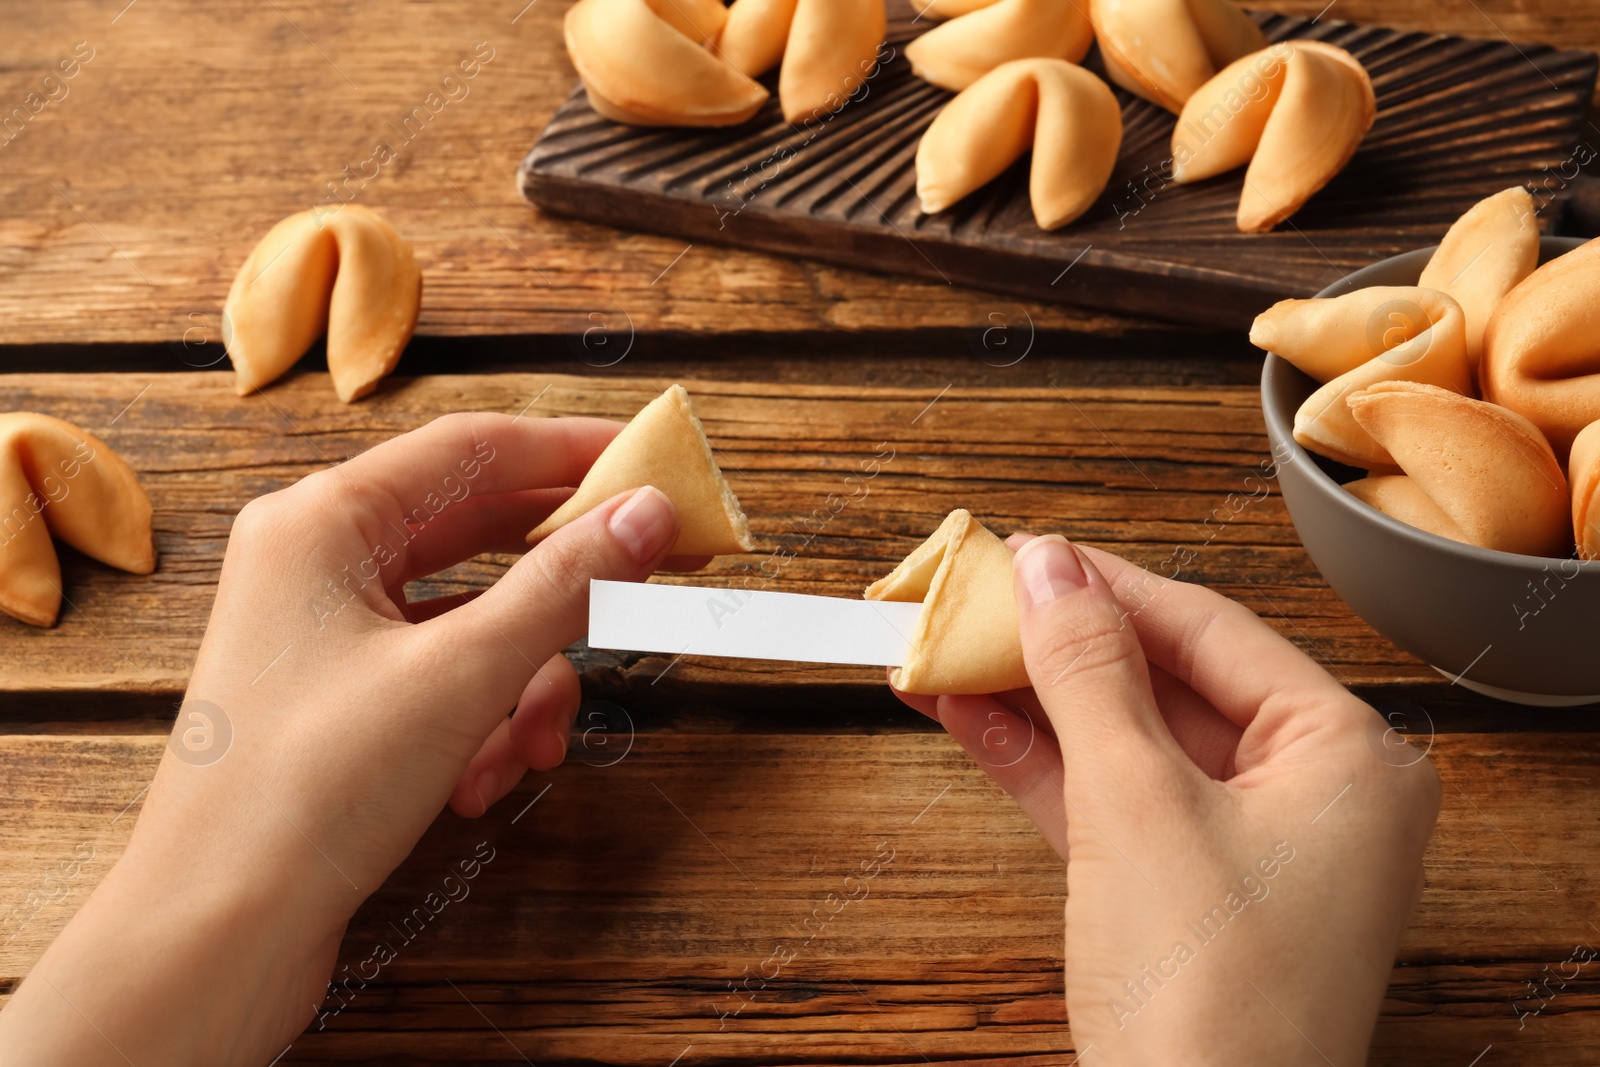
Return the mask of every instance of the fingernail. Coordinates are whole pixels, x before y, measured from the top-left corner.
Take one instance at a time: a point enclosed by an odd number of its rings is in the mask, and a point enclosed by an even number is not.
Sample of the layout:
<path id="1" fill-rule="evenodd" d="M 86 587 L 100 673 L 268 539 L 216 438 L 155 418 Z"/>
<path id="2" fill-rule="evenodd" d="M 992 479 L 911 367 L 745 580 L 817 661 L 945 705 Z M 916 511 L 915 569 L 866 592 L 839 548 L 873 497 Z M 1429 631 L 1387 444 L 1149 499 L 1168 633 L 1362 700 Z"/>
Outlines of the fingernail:
<path id="1" fill-rule="evenodd" d="M 637 563 L 652 562 L 668 550 L 676 536 L 675 510 L 669 499 L 653 486 L 645 486 L 637 490 L 613 512 L 608 522 L 609 529 Z"/>
<path id="2" fill-rule="evenodd" d="M 1031 540 L 1017 552 L 1014 565 L 1021 578 L 1022 586 L 1031 606 L 1043 604 L 1084 588 L 1087 583 L 1087 577 L 1075 550 L 1065 539 L 1058 535 L 1048 535 Z"/>
<path id="3" fill-rule="evenodd" d="M 472 791 L 478 801 L 480 808 L 480 814 L 486 813 L 489 806 L 487 798 L 493 791 L 492 772 L 486 771 L 473 778 L 471 785 Z"/>

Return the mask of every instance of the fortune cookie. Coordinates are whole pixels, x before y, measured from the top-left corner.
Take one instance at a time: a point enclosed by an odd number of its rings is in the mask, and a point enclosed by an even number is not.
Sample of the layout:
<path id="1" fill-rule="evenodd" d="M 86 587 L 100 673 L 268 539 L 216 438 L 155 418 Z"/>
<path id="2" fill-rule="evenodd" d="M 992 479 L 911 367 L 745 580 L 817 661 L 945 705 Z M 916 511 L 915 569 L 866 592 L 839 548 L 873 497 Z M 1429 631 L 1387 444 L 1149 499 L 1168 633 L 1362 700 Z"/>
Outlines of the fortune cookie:
<path id="1" fill-rule="evenodd" d="M 820 111 L 837 111 L 875 69 L 886 28 L 885 0 L 737 0 L 727 10 L 726 21 L 715 41 L 714 51 L 736 70 L 752 79 L 782 62 L 778 82 L 780 102 L 786 122 L 800 123 Z"/>
<path id="2" fill-rule="evenodd" d="M 930 21 L 940 21 L 958 17 L 994 4 L 998 0 L 913 0 L 913 7 L 918 10 L 917 19 L 925 18 Z"/>
<path id="3" fill-rule="evenodd" d="M 675 384 L 639 412 L 599 456 L 573 495 L 526 536 L 534 544 L 618 493 L 652 484 L 675 503 L 681 528 L 671 554 L 682 556 L 723 555 L 753 550 L 754 546 L 746 518 L 736 497 L 722 475 L 685 389 Z"/>
<path id="4" fill-rule="evenodd" d="M 742 123 L 755 114 L 769 97 L 768 91 L 708 48 L 722 30 L 729 13 L 718 0 L 580 0 L 569 9 L 563 22 L 567 52 L 584 86 L 589 103 L 596 112 L 616 122 L 648 126 L 722 126 Z"/>
<path id="5" fill-rule="evenodd" d="M 1172 179 L 1181 185 L 1223 173 L 1248 162 L 1235 222 L 1242 233 L 1267 231 L 1289 217 L 1344 167 L 1373 123 L 1377 104 L 1370 78 L 1361 64 L 1345 50 L 1314 41 L 1281 42 L 1231 63 L 1194 92 L 1182 108 L 1172 138 Z"/>
<path id="6" fill-rule="evenodd" d="M 921 139 L 916 156 L 917 191 L 923 213 L 941 212 L 999 175 L 1031 147 L 1030 198 L 1037 225 L 1046 230 L 1058 228 L 1085 212 L 1104 189 L 1115 163 L 1122 136 L 1121 110 L 1109 86 L 1087 70 L 1061 59 L 1022 59 L 1001 64 L 963 90 L 936 116 Z"/>
<path id="7" fill-rule="evenodd" d="M 1108 75 L 1118 85 L 1177 114 L 1195 91 L 1226 65 L 1268 45 L 1259 27 L 1229 0 L 1089 0 L 1089 12 Z M 1075 5 L 1083 0 L 1064 0 Z"/>
<path id="8" fill-rule="evenodd" d="M 1301 445 L 1345 464 L 1369 468 L 1393 465 L 1391 457 L 1352 415 L 1348 400 L 1353 393 L 1385 381 L 1403 380 L 1437 386 L 1462 394 L 1473 393 L 1471 370 L 1466 351 L 1464 314 L 1454 300 L 1440 291 L 1411 287 L 1369 287 L 1336 297 L 1281 301 L 1256 318 L 1249 335 L 1252 344 L 1278 354 L 1322 384 L 1299 408 L 1294 419 L 1294 437 Z"/>
<path id="9" fill-rule="evenodd" d="M 887 575 L 865 589 L 865 599 L 924 603 L 903 664 L 892 672 L 891 683 L 903 692 L 929 695 L 997 693 L 1030 685 L 1023 659 L 1017 609 L 1013 593 L 1012 552 L 966 510 L 953 510 L 937 530 Z"/>
<path id="10" fill-rule="evenodd" d="M 290 368 L 319 337 L 327 333 L 327 362 L 337 395 L 346 404 L 369 393 L 395 366 L 414 329 L 420 304 L 421 276 L 410 245 L 378 213 L 356 204 L 328 210 L 312 209 L 284 218 L 261 239 L 238 271 L 226 300 L 224 340 L 237 376 L 236 391 L 241 397 L 271 382 Z"/>
<path id="11" fill-rule="evenodd" d="M 1448 293 L 1461 307 L 1465 316 L 1467 353 L 1475 370 L 1480 361 L 1486 324 L 1505 296 L 1537 267 L 1540 237 L 1532 199 L 1525 187 L 1508 188 L 1475 204 L 1451 226 L 1420 276 L 1418 285 Z"/>
<path id="12" fill-rule="evenodd" d="M 1346 484 L 1345 488 L 1361 500 L 1409 524 L 1443 537 L 1485 548 L 1527 555 L 1565 557 L 1571 544 L 1570 501 L 1567 482 L 1548 442 L 1530 421 L 1499 406 L 1436 387 L 1392 380 L 1351 395 L 1348 402 L 1356 420 L 1394 459 L 1404 475 L 1371 477 Z"/>
<path id="13" fill-rule="evenodd" d="M 914 74 L 937 86 L 959 92 L 1002 63 L 1021 58 L 1056 58 L 1076 63 L 1082 60 L 1093 40 L 1093 29 L 1082 5 L 1054 0 L 1001 0 L 933 28 L 904 47 Z"/>
<path id="14" fill-rule="evenodd" d="M 100 562 L 137 574 L 151 574 L 155 565 L 150 503 L 133 470 L 102 441 L 73 424 L 43 414 L 17 412 L 0 415 L 0 610 L 32 625 L 48 627 L 56 621 L 62 596 L 60 569 L 52 535 Z"/>
<path id="15" fill-rule="evenodd" d="M 1594 422 L 1580 431 L 1573 442 L 1568 467 L 1568 475 L 1572 496 L 1572 518 L 1578 554 L 1583 559 L 1600 559 L 1600 494 L 1596 493 L 1600 485 L 1600 422 Z"/>
<path id="16" fill-rule="evenodd" d="M 1544 433 L 1560 457 L 1566 455 L 1579 431 L 1600 418 L 1600 283 L 1600 240 L 1593 240 L 1539 267 L 1505 297 L 1486 329 L 1480 380 L 1485 398 L 1526 416 Z"/>

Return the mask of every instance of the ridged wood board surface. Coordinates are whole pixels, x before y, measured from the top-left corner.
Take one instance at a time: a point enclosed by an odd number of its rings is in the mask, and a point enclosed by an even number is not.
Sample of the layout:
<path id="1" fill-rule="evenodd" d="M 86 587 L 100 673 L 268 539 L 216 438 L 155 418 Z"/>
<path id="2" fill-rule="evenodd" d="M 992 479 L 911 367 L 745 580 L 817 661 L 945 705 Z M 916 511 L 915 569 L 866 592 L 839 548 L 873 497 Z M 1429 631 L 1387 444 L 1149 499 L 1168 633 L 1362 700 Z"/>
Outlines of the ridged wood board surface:
<path id="1" fill-rule="evenodd" d="M 758 551 L 720 559 L 691 582 L 726 586 L 765 581 L 761 567 L 782 546 L 794 559 L 767 566 L 771 589 L 854 597 L 929 534 L 949 510 L 965 506 L 997 531 L 1059 532 L 1238 597 L 1351 685 L 1438 684 L 1439 676 L 1371 631 L 1328 589 L 1304 553 L 1271 479 L 1261 476 L 1267 449 L 1256 390 L 1250 387 L 1010 388 L 965 386 L 922 390 L 687 381 L 720 462 L 751 520 Z M 159 563 L 151 577 L 126 575 L 63 549 L 66 602 L 58 626 L 44 631 L 0 616 L 0 692 L 74 691 L 173 693 L 182 691 L 208 615 L 232 518 L 247 501 L 450 411 L 481 410 L 544 416 L 579 414 L 627 419 L 669 383 L 661 380 L 508 374 L 390 379 L 373 396 L 351 407 L 337 402 L 325 374 L 300 373 L 245 399 L 233 395 L 231 373 L 196 372 L 158 375 L 7 375 L 8 407 L 52 412 L 100 435 L 135 467 L 152 499 Z M 875 669 L 592 653 L 583 660 L 595 684 L 649 683 L 668 669 L 671 686 L 882 685 Z M 416 591 L 430 595 L 485 585 L 502 573 L 507 559 L 488 557 L 455 568 Z M 881 453 L 878 473 L 858 483 L 844 480 Z"/>
<path id="2" fill-rule="evenodd" d="M 280 1063 L 731 1065 L 924 1063 L 1067 1067 L 1075 1057 L 1061 996 L 1062 867 L 1012 802 L 943 734 L 881 734 L 860 730 L 817 735 L 638 733 L 526 781 L 481 821 L 444 816 L 352 922 L 335 970 L 368 971 Z M 1578 946 L 1600 943 L 1592 908 L 1600 882 L 1600 751 L 1559 734 L 1440 734 L 1429 741 L 1444 784 L 1441 822 L 1425 859 L 1426 885 L 1383 1004 L 1370 1064 L 1466 1067 L 1493 1045 L 1482 1064 L 1552 1067 L 1600 1062 L 1600 989 L 1590 974 L 1562 966 Z M 0 820 L 8 829 L 0 878 L 0 1003 L 120 853 L 165 739 L 110 734 L 92 739 L 0 736 Z M 412 912 L 459 859 L 492 855 L 463 897 L 420 924 Z M 380 942 L 398 956 L 373 978 L 368 961 Z M 1529 991 L 1558 971 L 1570 981 L 1552 996 Z M 729 987 L 763 971 L 770 977 L 737 997 Z M 772 975 L 778 945 L 794 952 Z M 1295 846 L 1314 850 L 1316 825 Z M 877 859 L 879 871 L 864 879 L 861 863 Z"/>
<path id="3" fill-rule="evenodd" d="M 889 41 L 896 52 L 868 82 L 865 96 L 818 121 L 793 126 L 783 120 L 775 94 L 751 122 L 724 130 L 646 129 L 616 124 L 596 114 L 578 89 L 546 128 L 520 169 L 521 184 L 528 198 L 550 210 L 630 228 L 782 252 L 990 289 L 1029 300 L 1053 300 L 1208 325 L 1242 327 L 1277 298 L 1311 295 L 1360 265 L 1435 242 L 1452 221 L 1480 198 L 1510 185 L 1537 187 L 1547 227 L 1572 179 L 1557 172 L 1575 156 L 1595 79 L 1597 57 L 1590 52 L 1257 13 L 1269 39 L 1318 39 L 1348 49 L 1370 71 L 1378 101 L 1377 121 L 1346 169 L 1273 234 L 1240 234 L 1234 223 L 1243 170 L 1182 187 L 1170 182 L 1172 114 L 1119 88 L 1125 134 L 1116 167 L 1104 193 L 1085 215 L 1053 233 L 1037 228 L 1029 206 L 1026 157 L 986 187 L 939 215 L 922 215 L 916 196 L 915 154 L 922 133 L 952 94 L 915 78 L 901 50 L 929 26 L 906 0 L 894 0 Z"/>

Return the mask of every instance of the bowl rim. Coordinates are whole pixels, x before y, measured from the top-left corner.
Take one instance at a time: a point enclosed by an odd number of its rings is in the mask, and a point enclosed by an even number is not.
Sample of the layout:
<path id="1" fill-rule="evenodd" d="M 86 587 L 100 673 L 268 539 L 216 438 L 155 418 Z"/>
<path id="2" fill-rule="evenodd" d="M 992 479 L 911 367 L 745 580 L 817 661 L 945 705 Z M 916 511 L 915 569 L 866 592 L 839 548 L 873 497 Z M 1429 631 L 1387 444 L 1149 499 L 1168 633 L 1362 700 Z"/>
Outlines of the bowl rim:
<path id="1" fill-rule="evenodd" d="M 1538 556 L 1485 548 L 1436 535 L 1398 520 L 1356 498 L 1322 468 L 1315 455 L 1296 440 L 1290 424 L 1271 402 L 1270 385 L 1277 376 L 1290 372 L 1303 373 L 1283 357 L 1269 350 L 1264 357 L 1260 386 L 1261 406 L 1272 454 L 1278 451 L 1274 438 L 1288 446 L 1288 457 L 1276 461 L 1279 468 L 1294 462 L 1309 468 L 1309 478 L 1338 502 L 1337 507 L 1392 534 L 1415 544 L 1420 550 L 1444 551 L 1478 563 L 1507 568 L 1548 570 L 1551 565 L 1576 564 L 1577 573 L 1560 575 L 1570 580 L 1581 574 L 1600 575 L 1600 560 L 1586 560 L 1575 557 Z M 1440 247 L 1432 245 L 1381 259 L 1349 273 L 1317 293 L 1315 298 L 1324 298 L 1371 287 L 1359 279 L 1364 274 L 1411 258 L 1423 263 Z M 1541 251 L 1555 251 L 1559 256 L 1588 242 L 1583 238 L 1541 235 Z"/>

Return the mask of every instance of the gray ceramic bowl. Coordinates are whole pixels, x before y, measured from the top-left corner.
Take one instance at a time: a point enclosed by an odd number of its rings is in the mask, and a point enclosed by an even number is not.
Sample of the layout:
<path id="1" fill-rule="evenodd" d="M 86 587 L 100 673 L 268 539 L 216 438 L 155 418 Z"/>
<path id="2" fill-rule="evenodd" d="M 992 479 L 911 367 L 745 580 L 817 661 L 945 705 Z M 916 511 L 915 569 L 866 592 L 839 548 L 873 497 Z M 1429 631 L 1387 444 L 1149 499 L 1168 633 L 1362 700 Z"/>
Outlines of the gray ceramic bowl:
<path id="1" fill-rule="evenodd" d="M 1600 702 L 1600 561 L 1546 559 L 1483 549 L 1442 538 L 1402 523 L 1353 498 L 1340 484 L 1362 473 L 1313 455 L 1292 440 L 1293 416 L 1317 384 L 1282 358 L 1269 353 L 1262 373 L 1262 402 L 1268 436 L 1279 462 L 1279 480 L 1285 503 L 1309 555 L 1333 589 L 1373 628 L 1464 687 L 1504 700 L 1549 707 Z M 1355 272 L 1318 295 L 1328 297 L 1375 285 L 1414 285 L 1432 252 L 1429 248 L 1387 259 Z M 1583 243 L 1578 239 L 1544 237 L 1541 263 Z"/>

